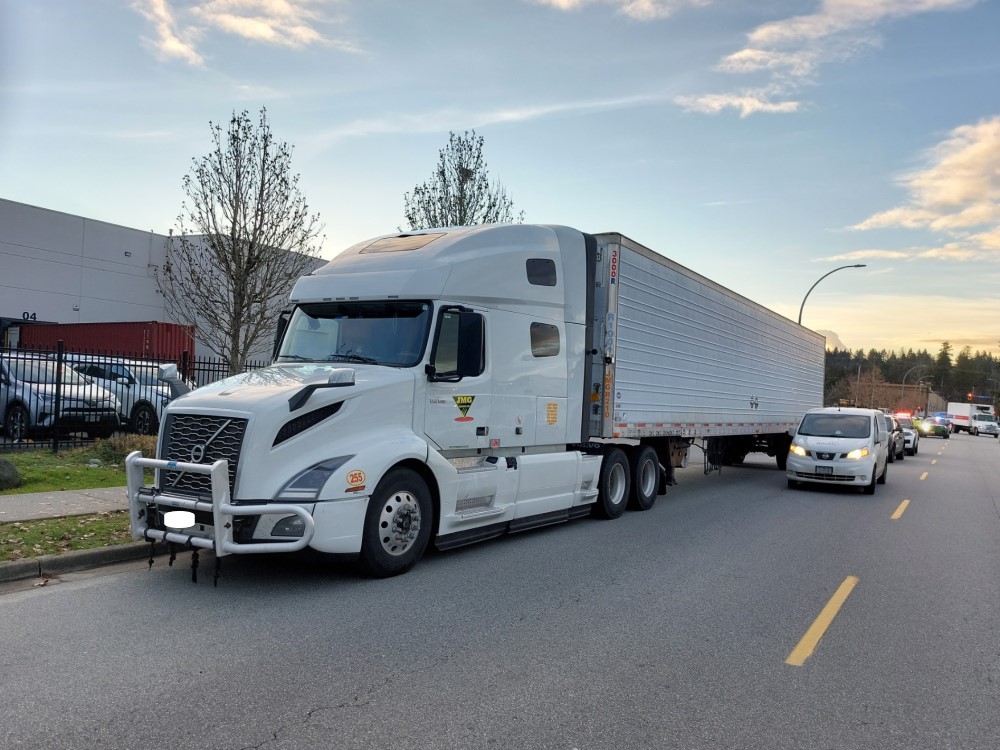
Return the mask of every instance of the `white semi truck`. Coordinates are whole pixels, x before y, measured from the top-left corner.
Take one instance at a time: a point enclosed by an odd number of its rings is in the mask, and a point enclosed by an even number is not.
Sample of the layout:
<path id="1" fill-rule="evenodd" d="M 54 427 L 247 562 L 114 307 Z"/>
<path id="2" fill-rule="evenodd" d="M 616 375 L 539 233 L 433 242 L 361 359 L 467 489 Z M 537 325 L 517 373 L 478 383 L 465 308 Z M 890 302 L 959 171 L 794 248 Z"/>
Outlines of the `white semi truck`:
<path id="1" fill-rule="evenodd" d="M 194 390 L 169 404 L 160 428 L 156 458 L 127 457 L 132 536 L 214 551 L 217 561 L 228 554 L 313 550 L 357 556 L 367 573 L 382 577 L 409 570 L 431 542 L 441 550 L 589 514 L 616 519 L 628 506 L 648 510 L 696 444 L 712 466 L 741 462 L 749 451 L 766 451 L 784 469 L 791 432 L 806 410 L 823 404 L 824 338 L 616 233 L 591 235 L 563 226 L 489 225 L 407 233 L 361 242 L 297 282 L 279 332 L 273 365 Z M 143 469 L 156 469 L 152 486 L 143 482 Z"/>

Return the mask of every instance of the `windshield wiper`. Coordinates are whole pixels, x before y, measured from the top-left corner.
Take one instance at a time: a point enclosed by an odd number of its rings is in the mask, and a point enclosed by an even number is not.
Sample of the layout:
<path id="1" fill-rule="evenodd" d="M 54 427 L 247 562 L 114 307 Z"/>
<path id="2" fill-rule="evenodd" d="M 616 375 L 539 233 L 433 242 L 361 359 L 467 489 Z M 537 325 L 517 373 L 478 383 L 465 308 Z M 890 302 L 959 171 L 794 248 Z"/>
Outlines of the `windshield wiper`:
<path id="1" fill-rule="evenodd" d="M 279 360 L 286 359 L 290 359 L 300 361 L 315 361 L 311 358 L 300 355 L 294 354 L 282 354 L 277 356 Z"/>
<path id="2" fill-rule="evenodd" d="M 327 357 L 326 360 L 331 361 L 343 361 L 370 364 L 378 364 L 377 360 L 373 358 L 367 357 L 358 354 L 348 353 L 343 354 L 333 354 Z"/>

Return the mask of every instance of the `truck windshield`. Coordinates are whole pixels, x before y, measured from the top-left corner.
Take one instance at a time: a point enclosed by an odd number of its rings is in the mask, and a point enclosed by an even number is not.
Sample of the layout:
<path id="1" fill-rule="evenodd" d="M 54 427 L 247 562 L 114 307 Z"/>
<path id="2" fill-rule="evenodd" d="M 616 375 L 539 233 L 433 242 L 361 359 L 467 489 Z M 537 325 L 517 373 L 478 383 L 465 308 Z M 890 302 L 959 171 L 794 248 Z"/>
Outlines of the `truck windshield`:
<path id="1" fill-rule="evenodd" d="M 431 322 L 431 306 L 429 302 L 395 301 L 391 302 L 331 302 L 303 304 L 294 310 L 277 356 L 276 362 L 324 361 L 353 362 L 410 368 L 421 360 Z"/>
<path id="2" fill-rule="evenodd" d="M 974 421 L 992 422 L 996 421 L 996 417 L 992 415 L 988 414 L 976 414 L 974 417 Z"/>

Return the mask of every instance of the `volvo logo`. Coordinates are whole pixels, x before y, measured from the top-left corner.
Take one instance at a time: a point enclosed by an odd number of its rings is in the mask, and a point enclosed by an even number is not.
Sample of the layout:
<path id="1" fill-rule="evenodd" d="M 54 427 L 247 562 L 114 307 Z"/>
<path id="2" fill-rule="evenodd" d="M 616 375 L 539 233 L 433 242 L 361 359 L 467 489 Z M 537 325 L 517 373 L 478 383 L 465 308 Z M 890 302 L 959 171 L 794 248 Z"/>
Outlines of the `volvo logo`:
<path id="1" fill-rule="evenodd" d="M 198 444 L 193 446 L 190 453 L 190 458 L 192 463 L 201 463 L 205 457 L 206 445 L 202 444 Z"/>

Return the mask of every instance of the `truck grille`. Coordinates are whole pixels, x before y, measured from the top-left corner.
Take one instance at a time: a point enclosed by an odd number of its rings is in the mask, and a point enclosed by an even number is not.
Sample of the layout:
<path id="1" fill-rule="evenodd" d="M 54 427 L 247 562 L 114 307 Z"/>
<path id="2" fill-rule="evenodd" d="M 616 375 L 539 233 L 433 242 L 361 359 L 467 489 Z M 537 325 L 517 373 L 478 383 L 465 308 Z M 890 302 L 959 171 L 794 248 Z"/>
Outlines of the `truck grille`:
<path id="1" fill-rule="evenodd" d="M 204 464 L 211 464 L 218 460 L 228 460 L 228 470 L 230 495 L 234 496 L 234 484 L 247 420 L 220 416 L 183 414 L 172 414 L 167 417 L 159 459 Z M 211 479 L 209 475 L 189 474 L 180 471 L 160 470 L 159 491 L 188 495 L 211 495 Z"/>

